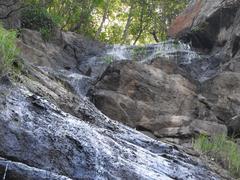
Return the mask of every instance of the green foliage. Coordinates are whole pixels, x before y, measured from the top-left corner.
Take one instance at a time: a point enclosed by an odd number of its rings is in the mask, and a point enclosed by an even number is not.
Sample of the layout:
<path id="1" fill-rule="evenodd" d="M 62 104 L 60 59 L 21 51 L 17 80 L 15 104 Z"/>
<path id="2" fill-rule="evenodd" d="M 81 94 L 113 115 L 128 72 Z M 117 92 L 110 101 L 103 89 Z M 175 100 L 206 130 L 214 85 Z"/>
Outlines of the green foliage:
<path id="1" fill-rule="evenodd" d="M 174 48 L 177 49 L 181 46 L 180 45 L 179 41 L 176 41 L 175 39 L 173 46 L 174 44 Z"/>
<path id="2" fill-rule="evenodd" d="M 40 32 L 42 37 L 44 41 L 49 41 L 51 38 L 52 34 L 51 30 L 45 27 L 41 28 L 40 28 L 39 32 Z"/>
<path id="3" fill-rule="evenodd" d="M 57 24 L 59 28 L 68 31 L 73 31 L 110 44 L 144 44 L 164 40 L 167 38 L 167 28 L 169 27 L 171 20 L 185 8 L 189 0 L 113 0 L 23 0 L 26 4 L 30 5 L 27 11 L 24 12 L 23 18 L 25 23 L 25 27 L 39 29 L 44 27 L 44 34 L 46 34 L 46 28 L 52 30 L 52 25 Z"/>
<path id="4" fill-rule="evenodd" d="M 213 159 L 220 164 L 225 168 L 227 168 L 234 176 L 239 178 L 240 176 L 240 150 L 238 146 L 234 141 L 234 140 L 229 138 L 225 135 L 217 135 L 213 137 L 208 137 L 204 135 L 200 135 L 195 141 L 194 143 L 194 147 L 195 149 L 200 151 L 205 155 L 209 156 L 212 160 Z"/>
<path id="5" fill-rule="evenodd" d="M 50 36 L 51 38 L 53 34 L 54 36 L 54 31 L 57 25 L 54 20 L 56 20 L 57 19 L 53 19 L 51 15 L 48 13 L 46 8 L 40 7 L 37 5 L 34 4 L 29 6 L 22 11 L 22 25 L 23 27 L 36 30 L 40 32 L 44 40 L 50 40 Z"/>
<path id="6" fill-rule="evenodd" d="M 12 67 L 14 61 L 19 52 L 19 50 L 16 45 L 16 31 L 9 31 L 5 29 L 0 25 L 0 59 L 1 65 L 0 63 L 2 73 L 9 72 Z"/>
<path id="7" fill-rule="evenodd" d="M 114 61 L 114 57 L 110 55 L 107 55 L 103 57 L 103 61 L 108 64 L 110 64 Z"/>
<path id="8" fill-rule="evenodd" d="M 147 54 L 146 48 L 143 46 L 140 46 L 133 48 L 132 53 L 131 52 L 134 61 L 135 59 L 136 61 L 139 60 L 144 59 L 144 58 Z"/>

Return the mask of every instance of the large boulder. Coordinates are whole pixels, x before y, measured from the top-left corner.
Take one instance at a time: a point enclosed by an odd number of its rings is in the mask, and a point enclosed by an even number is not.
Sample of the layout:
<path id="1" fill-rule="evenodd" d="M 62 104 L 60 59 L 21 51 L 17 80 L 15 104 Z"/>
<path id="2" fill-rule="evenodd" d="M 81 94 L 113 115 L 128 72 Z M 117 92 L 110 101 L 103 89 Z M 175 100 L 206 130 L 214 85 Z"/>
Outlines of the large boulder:
<path id="1" fill-rule="evenodd" d="M 105 114 L 113 119 L 123 122 L 128 125 L 142 131 L 147 131 L 160 138 L 164 137 L 181 139 L 185 138 L 190 140 L 195 134 L 204 133 L 209 135 L 223 133 L 227 133 L 226 126 L 219 122 L 204 103 L 202 103 L 197 93 L 197 88 L 195 84 L 180 74 L 175 74 L 180 71 L 174 63 L 169 64 L 167 69 L 163 66 L 159 66 L 160 62 L 165 62 L 164 58 L 162 59 L 157 59 L 150 64 L 144 64 L 133 62 L 114 63 L 105 71 L 100 80 L 95 86 L 93 94 L 93 100 L 97 108 L 101 110 Z M 208 118 L 205 117 L 209 114 Z"/>
<path id="2" fill-rule="evenodd" d="M 240 73 L 232 72 L 224 72 L 220 74 L 215 78 L 210 80 L 202 84 L 202 91 L 204 95 L 213 105 L 213 109 L 212 109 L 217 118 L 225 124 L 229 125 L 229 132 L 230 134 L 234 133 L 235 135 L 239 135 L 240 125 L 240 123 L 239 118 L 236 118 L 239 114 L 240 113 L 239 109 L 240 101 Z M 235 116 L 235 121 L 234 122 L 234 118 Z"/>
<path id="3" fill-rule="evenodd" d="M 103 51 L 104 45 L 98 42 L 90 40 L 75 33 L 71 32 L 63 32 L 57 31 L 53 40 L 47 42 L 43 40 L 39 32 L 27 29 L 23 29 L 21 32 L 21 40 L 18 44 L 21 51 L 21 57 L 26 60 L 30 63 L 37 66 L 41 66 L 50 68 L 55 69 L 62 69 L 79 71 L 78 67 L 86 61 L 90 57 L 96 56 Z"/>

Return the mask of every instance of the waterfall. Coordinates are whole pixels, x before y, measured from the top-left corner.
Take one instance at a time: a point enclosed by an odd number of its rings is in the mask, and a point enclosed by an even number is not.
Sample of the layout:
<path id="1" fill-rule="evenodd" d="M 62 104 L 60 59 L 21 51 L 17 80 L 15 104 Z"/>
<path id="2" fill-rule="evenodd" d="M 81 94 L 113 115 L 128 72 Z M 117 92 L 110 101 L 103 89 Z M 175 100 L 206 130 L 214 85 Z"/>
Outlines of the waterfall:
<path id="1" fill-rule="evenodd" d="M 215 76 L 219 70 L 220 60 L 206 55 L 204 56 L 199 54 L 191 49 L 190 45 L 182 43 L 183 42 L 173 40 L 169 40 L 156 44 L 150 44 L 142 46 L 138 46 L 116 45 L 105 47 L 99 55 L 85 57 L 86 59 L 81 60 L 77 68 L 82 73 L 70 72 L 65 70 L 56 75 L 67 81 L 68 83 L 77 94 L 86 95 L 87 93 L 94 83 L 98 81 L 99 77 L 104 73 L 106 69 L 112 62 L 129 61 L 134 61 L 140 63 L 146 64 L 150 64 L 154 61 L 157 60 L 171 61 L 176 64 L 176 65 L 180 71 L 185 73 L 189 78 L 202 82 L 207 80 Z"/>
<path id="2" fill-rule="evenodd" d="M 167 40 L 169 41 L 159 43 L 157 44 L 152 44 L 141 46 L 127 46 L 115 45 L 111 47 L 108 47 L 108 49 L 104 55 L 103 55 L 102 59 L 108 62 L 126 60 L 134 60 L 142 62 L 146 62 L 153 59 L 160 57 L 164 57 L 168 58 L 173 57 L 181 57 L 182 62 L 180 63 L 185 64 L 190 64 L 194 59 L 198 59 L 200 57 L 199 56 L 196 52 L 192 51 L 190 45 L 182 43 L 183 42 L 172 40 Z"/>

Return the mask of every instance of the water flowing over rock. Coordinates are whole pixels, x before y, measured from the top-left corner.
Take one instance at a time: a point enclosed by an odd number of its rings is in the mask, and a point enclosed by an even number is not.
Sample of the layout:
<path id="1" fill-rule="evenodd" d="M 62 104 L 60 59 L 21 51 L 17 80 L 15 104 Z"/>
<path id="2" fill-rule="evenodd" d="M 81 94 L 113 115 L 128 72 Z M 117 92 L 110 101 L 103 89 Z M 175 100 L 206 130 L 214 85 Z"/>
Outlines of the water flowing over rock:
<path id="1" fill-rule="evenodd" d="M 147 136 L 104 115 L 104 109 L 101 113 L 89 99 L 94 100 L 96 105 L 102 102 L 102 108 L 108 105 L 96 98 L 97 92 L 100 98 L 101 94 L 113 98 L 113 102 L 119 100 L 119 107 L 112 104 L 108 104 L 109 109 L 113 108 L 116 115 L 121 115 L 132 126 L 141 130 L 154 129 L 154 135 L 173 138 L 177 135 L 184 137 L 190 137 L 191 133 L 202 132 L 213 133 L 213 129 L 225 131 L 225 126 L 213 121 L 206 120 L 205 124 L 196 117 L 193 121 L 188 111 L 196 111 L 193 104 L 199 103 L 205 111 L 208 107 L 205 103 L 204 98 L 200 98 L 196 93 L 197 86 L 188 79 L 186 71 L 179 67 L 182 61 L 177 61 L 181 55 L 180 51 L 171 52 L 163 57 L 154 56 L 154 59 L 134 61 L 115 61 L 110 65 L 101 59 L 107 53 L 109 48 L 97 43 L 87 44 L 85 40 L 73 33 L 63 33 L 56 41 L 47 43 L 41 40 L 39 33 L 24 29 L 19 46 L 22 50 L 21 58 L 25 60 L 23 72 L 18 81 L 14 83 L 6 77 L 1 78 L 0 89 L 0 158 L 0 178 L 5 174 L 7 179 L 125 179 L 227 179 L 228 175 L 212 170 L 196 153 L 190 152 L 181 147 L 159 141 Z M 158 104 L 153 101 L 154 97 L 161 101 L 162 110 L 158 112 Z M 156 51 L 151 50 L 154 46 L 150 46 L 149 55 Z M 97 47 L 94 51 L 90 48 L 93 44 Z M 167 103 L 169 97 L 173 102 Z M 182 51 L 182 56 L 186 55 L 186 52 Z M 142 119 L 138 118 L 142 113 Z M 184 68 L 186 63 L 182 63 Z M 141 108 L 146 108 L 143 112 Z M 185 99 L 181 98 L 183 94 Z M 133 122 L 131 118 L 135 118 Z"/>
<path id="2" fill-rule="evenodd" d="M 108 57 L 113 59 L 111 60 L 115 61 L 124 60 L 134 60 L 144 62 L 150 61 L 155 58 L 160 57 L 180 57 L 182 61 L 182 63 L 186 64 L 191 62 L 194 58 L 199 58 L 198 54 L 191 50 L 190 46 L 179 41 L 173 40 L 167 40 L 169 41 L 159 43 L 157 44 L 152 44 L 141 46 L 124 46 L 116 45 L 112 47 L 109 47 L 105 54 L 104 55 L 103 60 Z"/>
<path id="3" fill-rule="evenodd" d="M 0 179 L 5 175 L 7 179 L 148 179 L 232 179 L 221 169 L 215 171 L 211 168 L 194 152 L 185 148 L 191 146 L 192 138 L 199 134 L 211 135 L 220 133 L 232 135 L 238 135 L 240 129 L 239 116 L 240 97 L 239 34 L 239 1 L 232 0 L 222 1 L 200 1 L 196 0 L 188 9 L 175 20 L 170 30 L 170 35 L 182 41 L 170 40 L 162 43 L 143 46 L 110 46 L 92 41 L 74 33 L 59 31 L 51 42 L 43 42 L 40 33 L 26 29 L 22 31 L 18 45 L 21 49 L 21 56 L 24 66 L 23 71 L 17 82 L 10 81 L 7 76 L 0 79 Z"/>
<path id="4" fill-rule="evenodd" d="M 12 178 L 11 173 L 22 167 L 21 163 L 51 172 L 50 177 L 55 177 L 54 173 L 64 175 L 70 178 L 77 179 L 97 179 L 106 178 L 115 179 L 119 178 L 136 179 L 175 179 L 176 177 L 184 179 L 204 179 L 208 177 L 211 179 L 220 179 L 217 175 L 206 170 L 204 166 L 200 164 L 196 165 L 191 156 L 189 156 L 180 151 L 173 146 L 158 142 L 124 126 L 114 122 L 104 116 L 86 100 L 79 101 L 79 115 L 84 116 L 88 116 L 88 122 L 64 112 L 59 109 L 53 104 L 47 100 L 30 92 L 24 88 L 12 89 L 9 92 L 9 86 L 4 90 L 1 86 L 1 92 L 8 90 L 6 98 L 1 104 L 6 104 L 1 107 L 1 112 L 0 116 L 2 121 L 1 126 L 1 142 L 0 155 L 12 161 L 2 161 L 2 170 L 8 162 L 10 175 L 7 177 Z M 27 175 L 31 178 L 36 178 L 36 170 Z M 86 113 L 83 111 L 91 111 L 91 114 Z M 38 172 L 37 176 L 42 176 Z"/>

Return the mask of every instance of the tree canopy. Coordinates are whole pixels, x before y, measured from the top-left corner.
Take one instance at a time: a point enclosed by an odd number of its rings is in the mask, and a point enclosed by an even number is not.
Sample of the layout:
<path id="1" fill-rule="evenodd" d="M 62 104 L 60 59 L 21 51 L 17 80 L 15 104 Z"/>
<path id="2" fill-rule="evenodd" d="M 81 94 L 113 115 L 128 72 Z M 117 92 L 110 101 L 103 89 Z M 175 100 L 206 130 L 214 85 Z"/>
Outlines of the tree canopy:
<path id="1" fill-rule="evenodd" d="M 63 30 L 69 31 L 73 31 L 98 40 L 112 44 L 141 44 L 157 42 L 166 39 L 166 32 L 171 20 L 185 8 L 189 0 L 24 0 L 24 3 L 32 6 L 34 5 L 38 8 L 40 8 L 47 12 L 57 26 Z"/>

